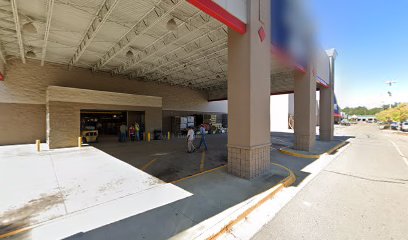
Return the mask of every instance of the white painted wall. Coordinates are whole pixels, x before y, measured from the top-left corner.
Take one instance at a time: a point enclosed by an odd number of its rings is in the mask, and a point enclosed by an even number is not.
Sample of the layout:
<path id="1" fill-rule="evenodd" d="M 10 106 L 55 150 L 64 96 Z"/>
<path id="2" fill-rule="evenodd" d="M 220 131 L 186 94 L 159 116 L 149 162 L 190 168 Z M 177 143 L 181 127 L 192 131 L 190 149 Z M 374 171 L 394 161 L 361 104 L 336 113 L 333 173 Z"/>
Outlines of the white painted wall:
<path id="1" fill-rule="evenodd" d="M 247 23 L 247 11 L 246 0 L 212 0 L 216 3 L 221 7 L 223 8 L 231 14 L 241 20 L 242 22 Z"/>
<path id="2" fill-rule="evenodd" d="M 271 96 L 270 99 L 270 130 L 273 131 L 287 131 L 288 127 L 289 102 L 289 98 L 288 94 L 283 94 L 285 95 L 279 95 Z"/>

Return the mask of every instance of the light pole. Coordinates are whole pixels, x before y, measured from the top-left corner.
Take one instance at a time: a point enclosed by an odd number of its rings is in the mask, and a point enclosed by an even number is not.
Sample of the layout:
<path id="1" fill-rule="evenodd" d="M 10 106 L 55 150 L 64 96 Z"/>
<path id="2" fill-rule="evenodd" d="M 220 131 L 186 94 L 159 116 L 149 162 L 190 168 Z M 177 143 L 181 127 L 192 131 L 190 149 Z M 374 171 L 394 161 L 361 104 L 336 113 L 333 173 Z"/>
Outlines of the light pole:
<path id="1" fill-rule="evenodd" d="M 392 95 L 391 88 L 393 84 L 398 83 L 395 81 L 386 81 L 385 84 L 389 85 L 389 89 L 388 92 L 387 92 L 390 98 L 390 101 L 389 108 L 393 107 L 392 106 Z"/>

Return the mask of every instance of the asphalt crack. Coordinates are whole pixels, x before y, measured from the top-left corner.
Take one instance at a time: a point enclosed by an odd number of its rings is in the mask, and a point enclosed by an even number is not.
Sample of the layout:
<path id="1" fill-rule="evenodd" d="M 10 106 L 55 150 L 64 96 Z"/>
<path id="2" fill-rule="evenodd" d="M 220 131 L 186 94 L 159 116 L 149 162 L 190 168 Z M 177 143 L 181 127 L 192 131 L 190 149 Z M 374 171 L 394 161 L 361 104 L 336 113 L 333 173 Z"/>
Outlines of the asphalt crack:
<path id="1" fill-rule="evenodd" d="M 405 182 L 395 181 L 380 179 L 371 178 L 359 176 L 347 173 L 345 173 L 334 171 L 329 170 L 325 170 L 323 171 L 328 172 L 340 175 L 351 177 L 364 180 L 375 182 L 379 182 L 395 184 L 400 184 L 404 185 L 406 184 Z M 407 181 L 405 180 L 400 180 L 403 181 Z"/>

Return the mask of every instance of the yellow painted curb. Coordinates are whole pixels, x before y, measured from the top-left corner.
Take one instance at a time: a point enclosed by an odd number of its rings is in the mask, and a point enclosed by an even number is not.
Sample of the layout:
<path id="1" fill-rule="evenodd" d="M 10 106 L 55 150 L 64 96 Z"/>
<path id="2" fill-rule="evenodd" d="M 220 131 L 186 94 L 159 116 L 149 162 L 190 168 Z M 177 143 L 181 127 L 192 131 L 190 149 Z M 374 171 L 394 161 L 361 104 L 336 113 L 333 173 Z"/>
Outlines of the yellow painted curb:
<path id="1" fill-rule="evenodd" d="M 276 185 L 270 189 L 272 192 L 260 200 L 254 205 L 249 208 L 242 213 L 235 219 L 231 221 L 217 233 L 208 239 L 209 240 L 214 240 L 221 236 L 223 234 L 230 231 L 232 227 L 245 218 L 256 209 L 274 196 L 279 192 L 286 187 L 290 186 L 296 181 L 296 177 L 294 173 L 288 168 L 282 165 L 274 163 L 271 163 L 271 164 L 282 168 L 288 171 L 289 175 L 284 179 Z"/>
<path id="2" fill-rule="evenodd" d="M 319 155 L 309 155 L 305 154 L 297 153 L 287 150 L 285 150 L 289 148 L 280 148 L 279 151 L 280 152 L 284 154 L 296 157 L 309 159 L 313 159 L 320 158 L 322 155 L 327 154 L 331 154 L 348 143 L 347 141 L 343 141 L 335 146 L 324 153 Z"/>
<path id="3" fill-rule="evenodd" d="M 176 183 L 192 178 L 208 173 L 227 167 L 228 166 L 224 165 L 218 167 L 205 171 L 189 176 L 170 182 L 168 182 L 173 184 Z"/>
<path id="4" fill-rule="evenodd" d="M 35 227 L 36 226 L 28 226 L 30 227 L 25 227 L 20 229 L 14 230 L 10 232 L 0 235 L 0 239 L 7 238 L 15 235 L 21 233 L 28 231 Z"/>
<path id="5" fill-rule="evenodd" d="M 346 141 L 344 141 L 342 142 L 329 150 L 325 153 L 330 154 L 331 154 L 336 151 L 340 148 L 346 145 L 347 144 L 349 143 Z"/>
<path id="6" fill-rule="evenodd" d="M 280 148 L 279 151 L 284 154 L 291 156 L 302 158 L 313 159 L 320 158 L 321 155 L 311 155 L 296 153 L 291 151 L 285 150 L 288 148 Z"/>

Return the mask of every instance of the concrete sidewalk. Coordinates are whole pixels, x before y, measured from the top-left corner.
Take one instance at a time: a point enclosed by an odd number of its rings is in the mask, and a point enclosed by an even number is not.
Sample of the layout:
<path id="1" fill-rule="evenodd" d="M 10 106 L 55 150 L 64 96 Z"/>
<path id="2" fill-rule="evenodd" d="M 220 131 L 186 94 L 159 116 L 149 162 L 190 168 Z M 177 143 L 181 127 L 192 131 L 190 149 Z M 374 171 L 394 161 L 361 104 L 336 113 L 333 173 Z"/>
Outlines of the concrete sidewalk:
<path id="1" fill-rule="evenodd" d="M 47 150 L 37 153 L 34 145 L 0 146 L 0 201 L 0 236 L 10 233 L 23 233 L 17 238 L 26 239 L 57 239 L 67 237 L 78 232 L 96 228 L 118 220 L 144 212 L 190 196 L 190 193 L 172 184 L 168 184 L 101 151 L 92 147 Z M 66 220 L 73 216 L 77 216 L 82 215 L 77 223 L 73 223 L 57 230 L 41 231 L 42 224 L 48 224 L 57 218 Z M 83 213 L 99 207 L 99 212 L 88 214 Z M 41 226 L 32 229 L 33 226 Z"/>

